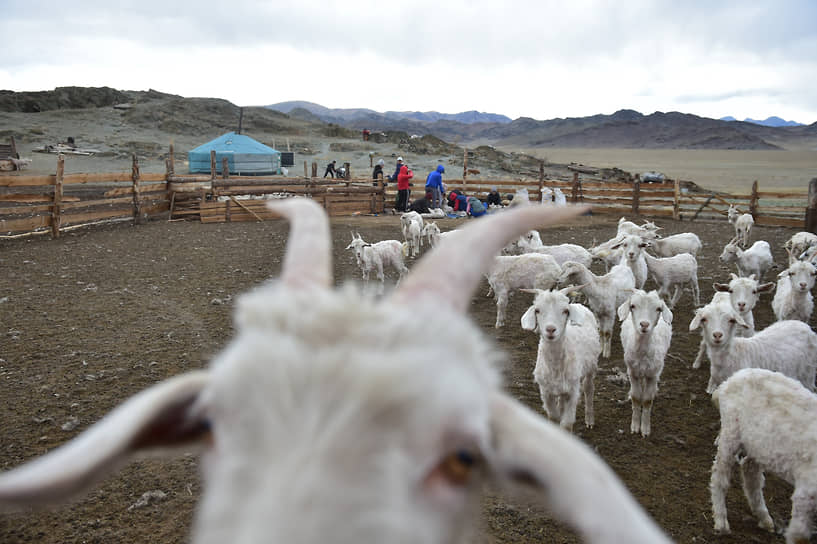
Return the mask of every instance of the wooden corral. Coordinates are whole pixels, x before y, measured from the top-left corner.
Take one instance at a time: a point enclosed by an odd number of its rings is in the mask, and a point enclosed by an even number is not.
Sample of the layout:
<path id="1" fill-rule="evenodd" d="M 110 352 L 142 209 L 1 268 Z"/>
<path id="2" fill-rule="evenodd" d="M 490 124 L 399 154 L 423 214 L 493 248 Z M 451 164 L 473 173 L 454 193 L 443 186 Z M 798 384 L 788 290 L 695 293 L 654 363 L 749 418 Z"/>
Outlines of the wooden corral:
<path id="1" fill-rule="evenodd" d="M 26 176 L 15 173 L 0 175 L 0 235 L 49 232 L 56 237 L 67 228 L 100 221 L 131 220 L 136 223 L 145 218 L 197 219 L 204 222 L 261 221 L 275 217 L 265 208 L 265 199 L 307 196 L 319 201 L 331 215 L 376 215 L 392 210 L 397 192 L 395 184 L 367 179 L 318 179 L 314 162 L 311 177 L 307 177 L 308 167 L 304 162 L 304 177 L 260 176 L 230 176 L 223 164 L 220 173 L 213 155 L 210 175 L 176 175 L 171 147 L 166 173 L 141 174 L 134 155 L 131 172 L 64 174 L 64 159 L 59 156 L 55 175 Z M 462 179 L 445 180 L 446 190 L 459 189 L 467 194 L 483 198 L 494 185 L 504 195 L 526 187 L 532 201 L 541 201 L 549 189 L 560 188 L 569 202 L 591 204 L 594 213 L 652 217 L 671 217 L 677 220 L 722 219 L 730 205 L 735 205 L 741 213 L 751 213 L 758 225 L 795 227 L 804 228 L 808 193 L 760 191 L 756 180 L 747 194 L 728 194 L 702 191 L 692 184 L 675 181 L 645 184 L 637 179 L 631 183 L 586 180 L 575 170 L 572 180 L 546 180 L 542 164 L 538 179 L 516 180 L 469 180 L 466 168 Z M 424 189 L 421 181 L 411 188 L 412 197 L 420 196 Z"/>

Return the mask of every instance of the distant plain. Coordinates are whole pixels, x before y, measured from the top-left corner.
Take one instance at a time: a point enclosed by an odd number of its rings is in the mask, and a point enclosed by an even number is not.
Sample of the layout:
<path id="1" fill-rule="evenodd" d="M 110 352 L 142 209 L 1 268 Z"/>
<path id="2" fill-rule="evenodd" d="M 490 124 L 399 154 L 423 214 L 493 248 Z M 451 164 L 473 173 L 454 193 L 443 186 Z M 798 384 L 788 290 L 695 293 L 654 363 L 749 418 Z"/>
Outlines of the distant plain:
<path id="1" fill-rule="evenodd" d="M 742 194 L 750 192 L 753 181 L 757 180 L 761 191 L 786 190 L 807 191 L 809 180 L 817 176 L 817 150 L 701 150 L 667 149 L 557 148 L 532 148 L 519 150 L 550 162 L 563 164 L 573 162 L 603 168 L 617 167 L 632 173 L 641 173 L 649 171 L 658 171 L 670 178 L 692 181 L 704 188 Z"/>

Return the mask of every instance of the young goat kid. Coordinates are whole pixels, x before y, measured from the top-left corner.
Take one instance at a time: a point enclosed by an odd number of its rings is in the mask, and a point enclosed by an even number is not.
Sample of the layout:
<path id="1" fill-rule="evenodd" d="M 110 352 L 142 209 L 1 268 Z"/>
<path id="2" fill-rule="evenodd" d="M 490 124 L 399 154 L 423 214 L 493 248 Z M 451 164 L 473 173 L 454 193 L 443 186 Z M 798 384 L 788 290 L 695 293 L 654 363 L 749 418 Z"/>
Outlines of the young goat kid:
<path id="1" fill-rule="evenodd" d="M 521 328 L 539 333 L 539 342 L 533 380 L 538 384 L 544 409 L 549 418 L 568 431 L 572 431 L 576 416 L 576 410 L 580 395 L 584 393 L 585 425 L 591 428 L 594 424 L 594 383 L 601 347 L 596 319 L 590 310 L 580 304 L 571 304 L 567 295 L 569 288 L 560 291 L 522 290 L 536 295 L 533 304 L 521 318 Z"/>
<path id="2" fill-rule="evenodd" d="M 727 212 L 727 216 L 729 223 L 733 225 L 735 229 L 735 239 L 739 242 L 741 247 L 745 248 L 748 243 L 751 231 L 754 224 L 754 220 L 751 214 L 746 213 L 742 214 L 731 204 Z"/>
<path id="3" fill-rule="evenodd" d="M 384 265 L 392 265 L 399 275 L 398 282 L 404 277 L 408 270 L 404 263 L 404 244 L 396 240 L 385 240 L 372 244 L 368 243 L 358 234 L 353 234 L 351 243 L 345 249 L 355 251 L 357 263 L 361 269 L 364 283 L 368 283 L 370 272 L 374 270 L 380 282 L 378 293 L 383 293 L 385 284 Z"/>
<path id="4" fill-rule="evenodd" d="M 587 445 L 538 416 L 501 390 L 497 350 L 466 316 L 472 293 L 495 255 L 508 240 L 524 231 L 571 218 L 584 209 L 530 207 L 491 216 L 467 226 L 455 242 L 430 251 L 389 298 L 362 297 L 354 287 L 333 288 L 329 220 L 319 204 L 309 199 L 292 198 L 276 202 L 272 209 L 291 220 L 290 239 L 279 278 L 236 301 L 236 336 L 207 370 L 190 372 L 154 386 L 132 398 L 67 445 L 17 469 L 0 474 L 0 506 L 6 509 L 64 501 L 93 485 L 136 455 L 198 444 L 204 450 L 202 498 L 196 513 L 191 541 L 196 544 L 276 542 L 306 544 L 416 543 L 439 544 L 458 542 L 472 526 L 486 479 L 538 492 L 555 517 L 573 527 L 587 543 L 669 543 L 606 464 Z M 430 330 L 456 343 L 417 343 Z M 458 288 L 458 297 L 449 296 L 452 284 Z"/>

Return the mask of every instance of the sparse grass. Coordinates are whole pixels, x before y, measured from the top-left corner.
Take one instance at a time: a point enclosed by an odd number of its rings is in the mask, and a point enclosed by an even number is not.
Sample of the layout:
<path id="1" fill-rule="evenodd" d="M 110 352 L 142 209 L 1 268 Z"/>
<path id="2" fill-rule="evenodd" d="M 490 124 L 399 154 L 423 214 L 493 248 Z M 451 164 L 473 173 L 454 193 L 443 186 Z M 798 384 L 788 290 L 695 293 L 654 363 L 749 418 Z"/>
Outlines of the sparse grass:
<path id="1" fill-rule="evenodd" d="M 679 150 L 549 148 L 519 150 L 559 164 L 574 162 L 605 168 L 616 167 L 634 173 L 642 173 L 648 171 L 659 171 L 671 178 L 693 181 L 700 186 L 710 189 L 743 193 L 748 193 L 754 180 L 758 180 L 760 190 L 784 190 L 807 191 L 809 180 L 817 175 L 817 150 L 807 151 L 727 150 Z"/>

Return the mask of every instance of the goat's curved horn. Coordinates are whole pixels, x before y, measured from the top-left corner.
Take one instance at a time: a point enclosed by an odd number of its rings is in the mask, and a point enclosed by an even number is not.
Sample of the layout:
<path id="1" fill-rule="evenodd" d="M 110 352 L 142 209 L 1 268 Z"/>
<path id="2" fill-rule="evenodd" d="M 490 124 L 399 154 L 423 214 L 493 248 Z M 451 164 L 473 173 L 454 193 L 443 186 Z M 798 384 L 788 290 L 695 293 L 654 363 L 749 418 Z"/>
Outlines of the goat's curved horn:
<path id="1" fill-rule="evenodd" d="M 275 201 L 270 201 L 266 204 L 270 210 L 282 216 L 290 221 L 290 232 L 280 276 L 281 280 L 293 287 L 306 288 L 315 286 L 330 287 L 332 280 L 331 243 L 327 215 L 319 204 L 310 199 L 297 197 Z"/>
<path id="2" fill-rule="evenodd" d="M 394 292 L 393 299 L 400 303 L 411 303 L 421 297 L 428 296 L 449 301 L 457 311 L 464 312 L 469 304 L 471 295 L 486 271 L 490 268 L 494 258 L 508 242 L 530 230 L 549 226 L 575 217 L 588 210 L 588 206 L 549 207 L 545 206 L 526 206 L 475 220 L 452 239 L 446 239 L 419 261 L 412 272 L 400 285 L 398 290 Z M 452 290 L 456 290 L 457 296 L 451 296 Z"/>

